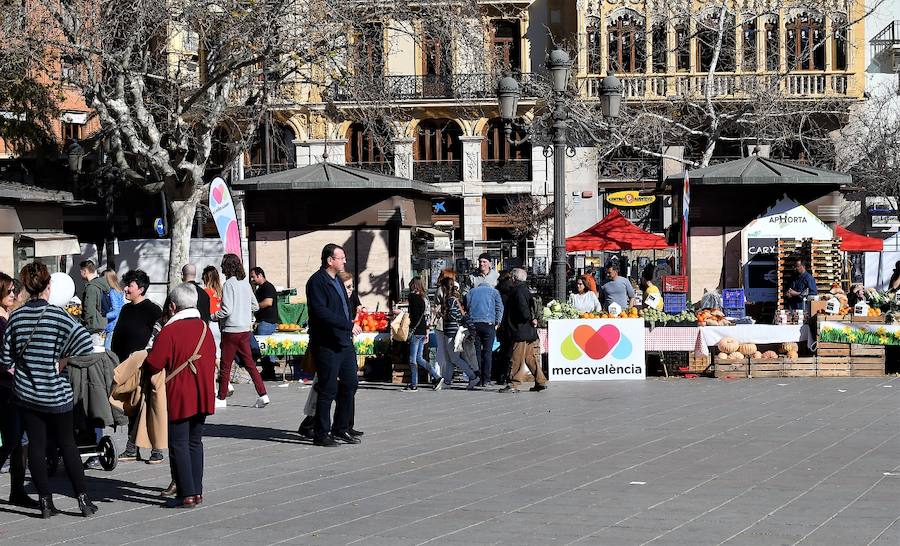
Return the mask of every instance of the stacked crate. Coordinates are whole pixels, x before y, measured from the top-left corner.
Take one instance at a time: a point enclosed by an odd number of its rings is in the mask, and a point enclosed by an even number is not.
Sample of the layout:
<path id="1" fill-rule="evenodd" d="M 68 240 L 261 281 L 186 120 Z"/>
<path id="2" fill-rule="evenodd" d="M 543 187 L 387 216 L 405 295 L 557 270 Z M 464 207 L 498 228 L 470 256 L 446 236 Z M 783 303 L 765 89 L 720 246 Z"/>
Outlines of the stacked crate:
<path id="1" fill-rule="evenodd" d="M 663 291 L 664 313 L 676 314 L 685 310 L 687 306 L 688 277 L 679 275 L 668 275 L 662 277 Z"/>
<path id="2" fill-rule="evenodd" d="M 746 305 L 744 290 L 742 289 L 725 289 L 722 291 L 723 311 L 726 317 L 738 319 L 746 317 L 745 306 Z"/>
<path id="3" fill-rule="evenodd" d="M 841 284 L 843 275 L 843 261 L 840 250 L 840 239 L 832 240 L 811 240 L 809 244 L 810 248 L 809 271 L 815 279 L 818 293 L 827 293 L 835 282 Z"/>

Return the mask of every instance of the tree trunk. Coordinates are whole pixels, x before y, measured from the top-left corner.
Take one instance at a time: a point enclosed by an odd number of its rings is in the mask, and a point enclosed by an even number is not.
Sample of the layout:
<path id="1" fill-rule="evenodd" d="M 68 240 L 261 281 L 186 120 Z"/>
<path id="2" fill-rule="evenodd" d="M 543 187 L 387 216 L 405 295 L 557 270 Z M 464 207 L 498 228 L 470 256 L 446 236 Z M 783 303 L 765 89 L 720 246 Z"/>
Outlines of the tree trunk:
<path id="1" fill-rule="evenodd" d="M 201 192 L 196 192 L 185 200 L 170 200 L 170 251 L 168 273 L 168 284 L 170 290 L 181 282 L 181 270 L 183 266 L 189 263 L 190 255 L 190 245 L 192 228 L 198 204 L 200 200 Z"/>

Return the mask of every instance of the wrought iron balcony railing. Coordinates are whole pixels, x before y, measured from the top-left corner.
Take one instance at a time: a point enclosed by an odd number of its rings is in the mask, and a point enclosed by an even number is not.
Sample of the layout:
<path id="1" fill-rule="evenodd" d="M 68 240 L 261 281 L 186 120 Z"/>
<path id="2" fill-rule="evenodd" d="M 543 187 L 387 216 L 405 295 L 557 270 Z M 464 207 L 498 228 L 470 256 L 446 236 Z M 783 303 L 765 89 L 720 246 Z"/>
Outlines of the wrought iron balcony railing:
<path id="1" fill-rule="evenodd" d="M 443 182 L 458 182 L 462 180 L 462 160 L 416 160 L 413 165 L 413 175 L 415 179 L 426 183 Z"/>
<path id="2" fill-rule="evenodd" d="M 331 86 L 330 93 L 334 100 L 341 102 L 409 101 L 443 99 L 496 100 L 496 87 L 499 76 L 492 73 L 464 73 L 462 74 L 427 75 L 389 75 L 377 78 L 365 76 L 344 83 L 336 82 Z M 534 96 L 531 73 L 515 74 L 520 83 L 523 97 Z"/>
<path id="3" fill-rule="evenodd" d="M 385 161 L 383 162 L 347 162 L 346 166 L 362 169 L 387 175 L 394 175 L 394 164 L 390 161 Z"/>
<path id="4" fill-rule="evenodd" d="M 512 159 L 510 160 L 482 160 L 481 164 L 482 168 L 482 180 L 493 182 L 522 181 L 528 181 L 532 179 L 531 164 L 531 159 Z"/>
<path id="5" fill-rule="evenodd" d="M 614 179 L 618 179 L 622 178 L 632 180 L 654 180 L 658 179 L 661 169 L 660 160 L 648 158 L 613 158 L 615 159 L 604 160 L 600 162 L 600 176 L 603 178 Z"/>

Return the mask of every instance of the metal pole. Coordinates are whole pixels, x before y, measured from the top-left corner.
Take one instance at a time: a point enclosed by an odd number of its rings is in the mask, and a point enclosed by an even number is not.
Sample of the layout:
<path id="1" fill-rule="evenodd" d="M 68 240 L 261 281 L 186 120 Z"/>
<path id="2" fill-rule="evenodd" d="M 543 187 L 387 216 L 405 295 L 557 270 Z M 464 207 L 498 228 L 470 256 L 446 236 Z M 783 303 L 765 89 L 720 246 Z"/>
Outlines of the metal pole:
<path id="1" fill-rule="evenodd" d="M 556 300 L 562 302 L 566 301 L 566 251 L 565 247 L 566 223 L 565 209 L 566 197 L 565 166 L 567 137 L 566 130 L 566 122 L 567 114 L 563 100 L 562 93 L 558 93 L 555 100 L 553 116 L 553 152 L 554 174 L 554 226 L 553 249 L 553 265 L 555 289 L 554 294 Z"/>

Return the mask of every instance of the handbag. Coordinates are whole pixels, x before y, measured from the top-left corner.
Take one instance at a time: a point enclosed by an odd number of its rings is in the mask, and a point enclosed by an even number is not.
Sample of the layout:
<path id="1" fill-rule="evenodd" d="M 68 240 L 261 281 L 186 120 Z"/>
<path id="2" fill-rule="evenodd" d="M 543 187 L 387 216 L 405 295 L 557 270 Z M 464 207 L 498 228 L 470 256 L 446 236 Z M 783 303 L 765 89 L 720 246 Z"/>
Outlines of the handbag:
<path id="1" fill-rule="evenodd" d="M 408 341 L 410 329 L 409 330 L 410 323 L 409 314 L 406 312 L 400 312 L 393 320 L 391 323 L 391 337 L 392 341 L 404 342 Z"/>

